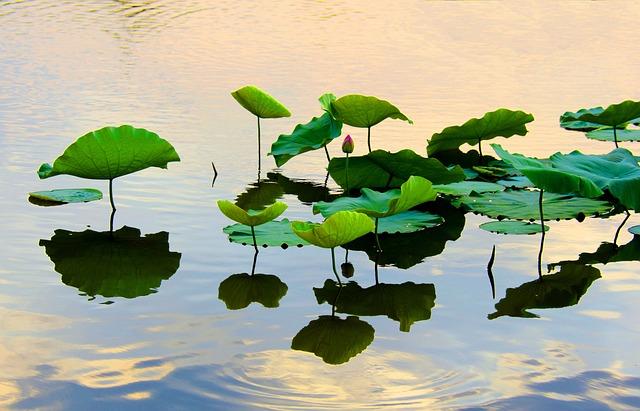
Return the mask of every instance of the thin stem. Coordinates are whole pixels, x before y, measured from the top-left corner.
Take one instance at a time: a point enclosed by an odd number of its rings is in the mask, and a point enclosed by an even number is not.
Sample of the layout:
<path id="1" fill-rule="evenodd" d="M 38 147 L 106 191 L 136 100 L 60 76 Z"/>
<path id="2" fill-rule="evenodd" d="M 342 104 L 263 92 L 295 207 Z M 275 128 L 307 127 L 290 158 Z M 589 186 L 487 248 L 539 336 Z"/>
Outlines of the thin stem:
<path id="1" fill-rule="evenodd" d="M 370 131 L 371 127 L 368 127 L 367 139 L 369 154 L 372 150 L 371 147 L 370 138 L 370 134 L 371 136 Z"/>
<path id="2" fill-rule="evenodd" d="M 630 217 L 630 215 L 629 211 L 625 208 L 626 215 L 622 222 L 617 229 L 614 238 L 613 243 L 616 247 L 619 234 L 622 228 Z"/>
<path id="3" fill-rule="evenodd" d="M 261 117 L 257 116 L 257 129 L 258 149 L 258 176 L 260 175 L 261 167 L 261 139 L 260 122 L 260 118 Z"/>
<path id="4" fill-rule="evenodd" d="M 254 254 L 252 268 L 251 275 L 253 276 L 255 272 L 256 263 L 257 261 L 257 257 L 259 252 L 258 249 L 256 249 Z"/>
<path id="5" fill-rule="evenodd" d="M 331 160 L 328 150 L 326 145 L 325 144 L 324 149 L 326 156 L 328 162 L 332 161 Z"/>
<path id="6" fill-rule="evenodd" d="M 112 236 L 113 230 L 113 225 L 116 208 L 114 203 L 113 194 L 113 179 L 109 179 L 109 191 L 110 203 L 112 208 L 112 212 L 110 218 L 110 233 Z"/>
<path id="7" fill-rule="evenodd" d="M 327 187 L 328 179 L 330 174 L 328 170 L 327 173 L 325 177 L 324 184 L 325 189 Z"/>
<path id="8" fill-rule="evenodd" d="M 379 240 L 378 232 L 378 228 L 379 218 L 375 218 L 375 228 L 374 232 L 375 234 L 376 244 L 378 251 L 378 252 L 382 252 L 382 249 Z"/>
<path id="9" fill-rule="evenodd" d="M 538 269 L 539 279 L 542 279 L 542 268 L 541 264 L 542 260 L 543 249 L 545 237 L 544 217 L 543 212 L 543 196 L 544 190 L 540 190 L 539 203 L 539 207 L 541 226 L 541 239 L 539 252 L 538 257 Z"/>
<path id="10" fill-rule="evenodd" d="M 480 162 L 482 165 L 482 159 L 483 155 L 482 152 L 481 141 L 482 141 L 480 137 L 478 137 L 478 147 L 480 158 Z"/>
<path id="11" fill-rule="evenodd" d="M 345 173 L 346 188 L 345 191 L 348 195 L 349 191 L 349 177 L 348 173 L 349 163 L 349 153 L 346 153 Z"/>
<path id="12" fill-rule="evenodd" d="M 252 235 L 254 248 L 255 252 L 254 255 L 252 268 L 251 275 L 254 275 L 257 258 L 259 251 L 256 240 L 254 226 L 250 226 Z"/>
<path id="13" fill-rule="evenodd" d="M 618 148 L 619 146 L 618 147 L 617 135 L 616 126 L 613 126 L 613 130 L 614 138 L 615 147 Z"/>
<path id="14" fill-rule="evenodd" d="M 336 269 L 335 257 L 335 253 L 334 248 L 331 248 L 332 266 L 332 268 L 338 282 L 339 286 L 342 286 L 342 283 Z"/>
<path id="15" fill-rule="evenodd" d="M 342 287 L 341 286 L 338 290 L 338 293 L 337 293 L 332 305 L 332 311 L 331 316 L 334 317 L 335 315 L 336 310 L 336 306 L 342 291 Z"/>
<path id="16" fill-rule="evenodd" d="M 379 257 L 381 253 L 379 250 L 376 254 L 376 258 L 374 263 L 374 267 L 375 281 L 376 285 L 380 285 L 379 284 L 378 265 Z"/>
<path id="17" fill-rule="evenodd" d="M 349 249 L 344 249 L 346 250 L 345 255 L 345 263 L 348 263 Z"/>

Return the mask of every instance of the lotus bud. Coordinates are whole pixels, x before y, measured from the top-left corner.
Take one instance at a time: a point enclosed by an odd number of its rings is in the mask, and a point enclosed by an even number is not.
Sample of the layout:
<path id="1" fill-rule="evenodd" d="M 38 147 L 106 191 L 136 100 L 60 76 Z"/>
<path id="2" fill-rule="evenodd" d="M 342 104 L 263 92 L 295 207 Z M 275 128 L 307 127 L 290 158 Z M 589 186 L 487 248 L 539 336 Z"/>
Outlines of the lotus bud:
<path id="1" fill-rule="evenodd" d="M 349 154 L 353 152 L 354 148 L 354 144 L 353 140 L 350 135 L 347 135 L 344 140 L 342 144 L 342 149 L 343 153 Z"/>

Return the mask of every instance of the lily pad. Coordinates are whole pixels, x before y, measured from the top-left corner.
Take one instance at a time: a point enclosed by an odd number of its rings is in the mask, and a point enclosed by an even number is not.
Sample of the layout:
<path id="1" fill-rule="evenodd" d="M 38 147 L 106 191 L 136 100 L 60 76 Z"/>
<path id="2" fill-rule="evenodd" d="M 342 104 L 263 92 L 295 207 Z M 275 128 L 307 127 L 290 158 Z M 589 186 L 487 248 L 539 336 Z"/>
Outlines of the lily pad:
<path id="1" fill-rule="evenodd" d="M 521 221 L 494 221 L 490 222 L 484 223 L 479 226 L 483 230 L 500 234 L 520 235 L 539 234 L 541 231 L 541 225 L 536 223 L 532 223 Z M 544 225 L 545 232 L 549 230 L 549 226 Z"/>
<path id="2" fill-rule="evenodd" d="M 314 245 L 325 248 L 333 248 L 345 244 L 374 230 L 374 223 L 372 219 L 364 214 L 352 211 L 340 211 L 327 218 L 322 224 L 298 221 L 291 222 L 291 227 L 296 235 Z"/>
<path id="3" fill-rule="evenodd" d="M 322 316 L 312 321 L 293 338 L 291 349 L 312 353 L 321 358 L 326 363 L 334 365 L 345 363 L 366 349 L 374 339 L 375 330 L 367 323 L 352 315 L 343 320 L 336 316 Z"/>
<path id="4" fill-rule="evenodd" d="M 592 139 L 602 141 L 607 141 L 612 142 L 616 140 L 619 142 L 633 142 L 640 141 L 640 128 L 633 128 L 621 129 L 615 130 L 615 137 L 613 128 L 600 128 L 586 133 L 586 137 Z"/>
<path id="5" fill-rule="evenodd" d="M 433 189 L 439 193 L 454 196 L 459 196 L 468 195 L 472 192 L 480 193 L 504 191 L 505 187 L 495 183 L 476 181 L 462 181 L 454 183 L 433 185 Z"/>
<path id="6" fill-rule="evenodd" d="M 431 228 L 439 225 L 443 223 L 443 218 L 435 214 L 421 211 L 412 210 L 400 213 L 379 219 L 378 226 L 378 233 L 387 233 L 391 234 L 402 233 L 409 233 L 422 230 L 426 228 Z"/>
<path id="7" fill-rule="evenodd" d="M 309 122 L 305 124 L 298 124 L 294 129 L 292 133 L 288 135 L 282 134 L 278 138 L 272 145 L 270 154 L 274 157 L 277 166 L 280 167 L 293 157 L 306 152 L 323 148 L 334 139 L 340 136 L 342 127 L 342 123 L 333 119 L 329 113 L 325 113 L 319 117 L 315 117 Z"/>
<path id="8" fill-rule="evenodd" d="M 106 127 L 89 133 L 79 138 L 65 150 L 63 154 L 54 161 L 53 166 L 49 164 L 42 164 L 38 172 L 39 177 L 43 179 L 58 175 L 67 174 L 83 178 L 109 180 L 151 167 L 167 168 L 167 163 L 181 160 L 172 145 L 154 133 L 144 129 L 124 125 L 119 127 Z"/>
<path id="9" fill-rule="evenodd" d="M 290 117 L 291 114 L 285 106 L 269 94 L 255 86 L 250 85 L 241 88 L 231 93 L 234 99 L 244 108 L 258 117 L 263 118 L 275 118 Z"/>
<path id="10" fill-rule="evenodd" d="M 248 226 L 257 226 L 273 220 L 282 214 L 288 207 L 285 203 L 280 202 L 276 202 L 268 207 L 261 211 L 255 210 L 244 210 L 231 202 L 227 200 L 219 200 L 217 203 L 220 210 L 223 214 L 232 220 Z"/>
<path id="11" fill-rule="evenodd" d="M 287 285 L 274 275 L 262 274 L 256 274 L 250 275 L 246 273 L 241 273 L 232 275 L 220 283 L 218 291 L 218 298 L 224 302 L 227 309 L 236 310 L 245 308 L 252 303 L 257 302 L 267 308 L 275 308 L 279 306 L 279 302 L 286 294 L 288 289 Z"/>
<path id="12" fill-rule="evenodd" d="M 58 189 L 47 191 L 38 191 L 29 193 L 29 196 L 37 200 L 60 204 L 87 202 L 95 201 L 102 199 L 102 192 L 96 189 L 88 188 L 81 188 L 77 189 Z"/>
<path id="13" fill-rule="evenodd" d="M 454 126 L 448 127 L 439 133 L 433 134 L 432 138 L 428 141 L 427 150 L 429 157 L 441 151 L 454 150 L 466 143 L 472 145 L 478 144 L 483 140 L 488 140 L 497 137 L 510 137 L 514 135 L 525 135 L 528 131 L 525 124 L 533 121 L 534 117 L 530 114 L 520 111 L 514 111 L 502 108 L 495 111 L 486 113 L 482 118 L 472 118 L 460 126 Z"/>
<path id="14" fill-rule="evenodd" d="M 446 184 L 465 180 L 464 170 L 458 166 L 449 169 L 436 159 L 425 158 L 407 149 L 394 153 L 381 150 L 376 150 L 364 156 L 349 157 L 349 188 L 353 190 L 364 188 L 378 189 L 385 188 L 397 188 L 411 176 L 419 176 L 427 179 L 434 184 Z M 331 176 L 341 187 L 346 188 L 345 168 L 346 162 L 344 157 L 335 157 L 330 161 L 328 169 Z"/>
<path id="15" fill-rule="evenodd" d="M 400 331 L 409 332 L 412 324 L 418 321 L 431 319 L 431 311 L 435 304 L 436 294 L 434 284 L 416 284 L 412 282 L 407 282 L 400 284 L 377 284 L 364 289 L 354 282 L 350 282 L 341 288 L 334 280 L 326 280 L 322 288 L 314 288 L 314 293 L 319 304 L 326 303 L 332 304 L 335 302 L 336 312 L 361 316 L 375 316 L 384 315 L 393 320 L 400 322 Z"/>
<path id="16" fill-rule="evenodd" d="M 505 218 L 510 219 L 534 221 L 540 219 L 540 212 L 538 206 L 539 192 L 518 190 L 484 194 L 473 194 L 454 200 L 453 204 L 458 206 L 464 205 L 471 211 L 485 215 L 491 218 L 501 219 Z M 608 202 L 604 201 L 553 193 L 545 193 L 543 197 L 543 204 L 544 216 L 546 220 L 557 219 L 568 219 L 583 216 L 601 215 L 610 211 L 612 207 Z"/>
<path id="17" fill-rule="evenodd" d="M 330 103 L 333 114 L 337 120 L 354 127 L 366 128 L 371 127 L 379 123 L 388 118 L 406 121 L 412 124 L 413 122 L 407 117 L 396 107 L 387 101 L 379 99 L 376 97 L 353 94 L 344 96 Z"/>
<path id="18" fill-rule="evenodd" d="M 294 246 L 301 247 L 310 243 L 295 235 L 291 228 L 291 222 L 287 219 L 281 220 L 271 221 L 261 225 L 254 227 L 257 245 L 265 247 L 270 246 L 279 246 L 283 248 Z M 234 224 L 224 228 L 223 232 L 228 235 L 231 242 L 238 243 L 244 245 L 253 245 L 253 240 L 251 232 L 251 227 L 243 224 Z"/>

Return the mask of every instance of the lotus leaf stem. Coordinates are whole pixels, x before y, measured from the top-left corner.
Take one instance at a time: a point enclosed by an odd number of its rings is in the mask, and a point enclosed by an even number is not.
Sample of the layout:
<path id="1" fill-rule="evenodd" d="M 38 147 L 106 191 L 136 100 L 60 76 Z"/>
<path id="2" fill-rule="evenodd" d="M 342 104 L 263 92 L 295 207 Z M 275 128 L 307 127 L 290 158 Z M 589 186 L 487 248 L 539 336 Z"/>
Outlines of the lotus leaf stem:
<path id="1" fill-rule="evenodd" d="M 326 157 L 329 163 L 331 160 L 326 144 L 324 147 L 324 152 L 325 150 Z"/>
<path id="2" fill-rule="evenodd" d="M 371 153 L 372 149 L 371 150 L 370 138 L 371 134 L 370 132 L 371 128 L 369 125 L 367 135 L 367 140 L 369 153 Z"/>
<path id="3" fill-rule="evenodd" d="M 379 283 L 378 267 L 378 263 L 381 252 L 379 250 L 376 254 L 376 258 L 374 262 L 374 268 L 375 282 L 377 286 Z"/>
<path id="4" fill-rule="evenodd" d="M 382 250 L 379 240 L 378 231 L 378 226 L 379 218 L 376 217 L 375 220 L 375 228 L 374 232 L 375 232 L 376 245 L 379 252 L 383 251 Z"/>
<path id="5" fill-rule="evenodd" d="M 261 139 L 260 122 L 260 118 L 261 117 L 257 116 L 257 129 L 258 149 L 258 176 L 260 175 L 261 167 Z"/>
<path id="6" fill-rule="evenodd" d="M 478 147 L 480 159 L 480 163 L 482 164 L 482 156 L 483 158 L 481 143 L 482 140 L 481 137 L 478 137 Z"/>
<path id="7" fill-rule="evenodd" d="M 257 258 L 257 256 L 259 252 L 255 235 L 255 231 L 254 226 L 250 226 L 253 240 L 253 244 L 255 252 L 254 255 L 252 268 L 251 275 L 254 275 Z"/>
<path id="8" fill-rule="evenodd" d="M 336 277 L 337 280 L 340 287 L 342 286 L 342 283 L 336 269 L 335 256 L 335 254 L 334 247 L 331 248 L 332 266 L 333 272 Z"/>
<path id="9" fill-rule="evenodd" d="M 622 222 L 618 227 L 615 234 L 613 242 L 614 246 L 617 246 L 617 242 L 619 234 L 621 230 L 626 223 L 629 218 L 630 218 L 630 214 L 628 210 L 625 208 L 626 215 Z"/>
<path id="10" fill-rule="evenodd" d="M 540 190 L 539 203 L 539 207 L 541 226 L 541 238 L 540 247 L 538 255 L 538 269 L 539 279 L 542 280 L 542 268 L 541 264 L 542 260 L 543 249 L 545 237 L 544 215 L 543 214 L 543 196 L 544 190 Z"/>
<path id="11" fill-rule="evenodd" d="M 113 194 L 113 178 L 112 178 L 110 179 L 109 180 L 109 194 L 110 202 L 112 209 L 111 215 L 110 218 L 110 234 L 112 237 L 113 229 L 113 225 L 116 208 L 114 203 Z"/>
<path id="12" fill-rule="evenodd" d="M 618 148 L 619 147 L 617 139 L 617 135 L 616 126 L 613 126 L 614 143 L 616 148 Z"/>
<path id="13" fill-rule="evenodd" d="M 256 248 L 253 259 L 251 274 L 251 276 L 253 276 L 255 272 L 256 263 L 257 261 L 257 257 L 259 252 L 257 248 Z"/>
<path id="14" fill-rule="evenodd" d="M 349 164 L 349 153 L 346 153 L 345 173 L 345 184 L 346 186 L 345 191 L 348 195 L 349 191 L 349 176 L 348 172 Z"/>

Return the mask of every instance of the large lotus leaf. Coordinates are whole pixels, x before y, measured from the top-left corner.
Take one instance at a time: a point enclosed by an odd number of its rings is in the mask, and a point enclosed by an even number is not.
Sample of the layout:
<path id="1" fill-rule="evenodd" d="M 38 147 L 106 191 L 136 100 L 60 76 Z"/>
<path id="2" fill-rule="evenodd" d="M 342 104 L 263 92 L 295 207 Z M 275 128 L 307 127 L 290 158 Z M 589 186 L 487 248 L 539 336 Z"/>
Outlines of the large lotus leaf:
<path id="1" fill-rule="evenodd" d="M 465 180 L 465 175 L 462 168 L 458 166 L 449 169 L 436 159 L 425 158 L 410 150 L 406 149 L 395 153 L 380 150 L 376 150 L 364 156 L 349 158 L 349 167 L 348 176 L 350 189 L 354 190 L 362 188 L 397 188 L 411 176 L 419 176 L 427 179 L 434 184 L 447 184 Z M 333 157 L 330 162 L 328 169 L 331 176 L 342 188 L 346 187 L 346 178 L 345 171 L 346 161 L 344 157 Z"/>
<path id="2" fill-rule="evenodd" d="M 599 107 L 595 107 L 588 109 L 581 109 L 576 112 L 566 112 L 560 116 L 560 126 L 565 129 L 569 130 L 584 131 L 590 131 L 602 127 L 601 124 L 578 120 L 582 115 L 587 114 L 597 115 L 603 112 L 605 108 Z"/>
<path id="3" fill-rule="evenodd" d="M 83 188 L 79 189 L 58 189 L 47 191 L 29 192 L 29 196 L 37 200 L 48 202 L 63 204 L 70 203 L 90 202 L 102 199 L 102 192 L 96 189 L 88 188 Z"/>
<path id="4" fill-rule="evenodd" d="M 387 233 L 391 234 L 400 233 L 409 233 L 422 230 L 427 228 L 431 228 L 440 225 L 444 221 L 443 218 L 438 215 L 427 212 L 412 210 L 388 216 L 389 217 L 380 218 L 378 224 L 378 233 Z"/>
<path id="5" fill-rule="evenodd" d="M 357 94 L 344 96 L 330 103 L 333 114 L 337 120 L 354 127 L 367 128 L 375 125 L 388 118 L 404 120 L 412 124 L 413 122 L 407 117 L 396 107 L 387 101 L 371 96 L 358 95 Z"/>
<path id="6" fill-rule="evenodd" d="M 471 192 L 482 193 L 503 191 L 505 187 L 496 183 L 477 181 L 463 181 L 454 183 L 433 185 L 433 189 L 437 192 L 442 194 L 454 196 L 462 196 L 471 194 Z"/>
<path id="7" fill-rule="evenodd" d="M 256 274 L 250 275 L 245 273 L 231 275 L 220 283 L 218 291 L 218 298 L 224 302 L 227 309 L 236 310 L 245 308 L 255 301 L 267 308 L 274 308 L 279 306 L 279 302 L 286 294 L 288 289 L 287 285 L 274 275 L 262 274 Z"/>
<path id="8" fill-rule="evenodd" d="M 38 171 L 39 178 L 43 179 L 58 175 L 67 174 L 83 178 L 107 180 L 112 179 L 151 167 L 167 168 L 167 163 L 181 160 L 172 145 L 154 133 L 147 130 L 126 125 L 118 127 L 106 127 L 86 134 L 78 139 L 65 150 L 63 154 L 54 161 L 53 166 L 43 163 Z"/>
<path id="9" fill-rule="evenodd" d="M 551 156 L 553 166 L 566 172 L 581 176 L 592 181 L 601 189 L 608 189 L 623 205 L 640 212 L 640 168 L 632 153 L 623 148 L 618 148 L 605 155 L 585 155 L 577 151 L 565 155 L 557 153 Z"/>
<path id="10" fill-rule="evenodd" d="M 361 213 L 350 211 L 340 211 L 327 218 L 322 224 L 297 221 L 290 223 L 295 234 L 312 244 L 325 248 L 333 248 L 345 244 L 374 230 L 374 223 L 372 219 L 366 215 Z"/>
<path id="11" fill-rule="evenodd" d="M 279 246 L 283 248 L 290 246 L 296 246 L 301 247 L 310 244 L 292 232 L 290 220 L 286 219 L 271 221 L 261 225 L 254 227 L 256 241 L 257 245 L 265 247 L 270 246 Z M 238 243 L 244 245 L 253 245 L 253 240 L 251 227 L 243 224 L 235 224 L 223 228 L 223 232 L 228 235 L 231 242 Z"/>
<path id="12" fill-rule="evenodd" d="M 342 319 L 336 316 L 321 316 L 317 319 L 312 321 L 293 338 L 291 349 L 312 353 L 321 358 L 326 363 L 334 365 L 345 363 L 366 349 L 374 339 L 375 330 L 367 323 L 353 316 Z"/>
<path id="13" fill-rule="evenodd" d="M 537 220 L 541 217 L 538 205 L 539 197 L 539 192 L 518 190 L 483 194 L 473 194 L 454 200 L 454 206 L 464 204 L 470 211 L 482 214 L 495 219 Z M 605 201 L 552 193 L 543 193 L 543 206 L 544 218 L 548 220 L 555 219 L 568 219 L 583 216 L 600 215 L 605 214 L 611 210 L 612 206 Z"/>
<path id="14" fill-rule="evenodd" d="M 321 106 L 324 111 L 328 113 L 335 119 L 336 115 L 335 111 L 332 106 L 332 102 L 333 102 L 337 99 L 335 95 L 331 93 L 326 93 L 319 97 L 319 101 Z"/>
<path id="15" fill-rule="evenodd" d="M 500 234 L 519 235 L 540 234 L 542 226 L 540 224 L 521 221 L 493 221 L 484 223 L 479 226 L 483 230 Z M 549 230 L 549 226 L 544 225 L 545 232 Z"/>
<path id="16" fill-rule="evenodd" d="M 576 113 L 566 113 L 561 116 L 561 123 L 573 122 L 577 121 L 584 123 L 579 125 L 581 130 L 586 130 L 591 123 L 599 127 L 603 126 L 618 127 L 624 127 L 627 123 L 637 121 L 640 116 L 640 102 L 628 100 L 618 104 L 613 104 L 603 110 L 599 107 L 591 109 L 584 109 L 580 110 Z"/>
<path id="17" fill-rule="evenodd" d="M 507 289 L 506 296 L 495 305 L 496 312 L 489 315 L 488 319 L 494 319 L 503 316 L 530 318 L 537 318 L 537 315 L 526 310 L 533 309 L 560 308 L 576 305 L 594 281 L 601 277 L 600 271 L 592 266 L 577 264 L 567 264 L 562 266 L 560 271 L 556 274 L 546 275 L 539 279 L 526 283 L 516 288 Z"/>
<path id="18" fill-rule="evenodd" d="M 56 230 L 54 236 L 49 240 L 40 240 L 40 246 L 45 246 L 45 251 L 55 266 L 55 270 L 62 275 L 62 282 L 77 289 L 90 296 L 118 297 L 133 298 L 150 294 L 155 292 L 163 280 L 167 280 L 178 270 L 181 254 L 169 251 L 168 232 L 161 232 L 142 236 L 138 229 L 126 226 L 112 233 L 88 230 L 81 232 L 74 232 L 63 230 Z"/>
<path id="19" fill-rule="evenodd" d="M 285 106 L 269 94 L 255 86 L 249 85 L 251 86 L 245 86 L 231 93 L 235 100 L 243 107 L 255 115 L 261 118 L 273 118 L 290 117 L 291 114 Z"/>
<path id="20" fill-rule="evenodd" d="M 615 132 L 613 128 L 600 128 L 586 133 L 586 138 L 602 141 L 608 141 L 613 142 L 617 140 L 619 142 L 631 142 L 640 141 L 640 128 L 616 129 Z"/>
<path id="21" fill-rule="evenodd" d="M 568 194 L 575 194 L 584 197 L 591 198 L 598 197 L 604 194 L 602 190 L 590 179 L 578 173 L 574 173 L 566 169 L 555 168 L 537 159 L 524 156 L 520 154 L 513 154 L 506 151 L 499 144 L 492 144 L 491 146 L 501 159 L 510 164 L 517 169 L 539 188 L 543 190 L 555 193 Z"/>
<path id="22" fill-rule="evenodd" d="M 329 203 L 325 202 L 320 202 L 313 205 L 313 214 L 321 213 L 325 217 L 331 216 L 339 211 L 348 210 L 360 212 L 375 218 L 380 218 L 389 216 L 406 211 L 418 205 L 435 199 L 437 195 L 436 191 L 432 189 L 431 182 L 421 177 L 415 176 L 411 176 L 408 180 L 401 185 L 400 189 L 394 189 L 384 192 L 379 192 L 365 188 L 361 190 L 362 195 L 359 197 L 340 197 Z"/>
<path id="23" fill-rule="evenodd" d="M 244 210 L 263 210 L 269 205 L 273 204 L 285 194 L 284 189 L 277 182 L 269 180 L 262 180 L 248 186 L 247 189 L 236 198 L 235 203 L 238 207 Z"/>
<path id="24" fill-rule="evenodd" d="M 276 202 L 268 207 L 261 211 L 255 210 L 244 210 L 231 202 L 227 200 L 219 200 L 217 203 L 220 210 L 223 214 L 232 220 L 248 226 L 257 226 L 273 220 L 282 214 L 288 207 L 285 203 L 280 202 Z"/>
<path id="25" fill-rule="evenodd" d="M 497 137 L 510 137 L 514 135 L 525 135 L 528 131 L 525 125 L 535 119 L 532 115 L 521 111 L 514 111 L 503 108 L 495 111 L 486 113 L 482 118 L 474 118 L 469 120 L 460 126 L 453 126 L 445 128 L 442 132 L 433 134 L 432 138 L 428 141 L 427 150 L 429 156 L 441 151 L 453 150 L 466 143 L 472 145 L 478 144 L 481 140 L 487 140 Z"/>
<path id="26" fill-rule="evenodd" d="M 334 304 L 337 312 L 360 316 L 373 316 L 384 315 L 393 320 L 400 322 L 400 331 L 409 332 L 412 324 L 418 321 L 431 319 L 431 311 L 435 304 L 436 294 L 434 284 L 416 284 L 412 282 L 407 282 L 400 284 L 377 284 L 364 289 L 354 282 L 350 282 L 341 288 L 334 280 L 326 280 L 322 288 L 314 288 L 314 293 L 319 304 L 325 303 Z"/>
<path id="27" fill-rule="evenodd" d="M 428 157 L 437 159 L 447 166 L 451 166 L 458 165 L 466 169 L 470 169 L 472 167 L 477 165 L 488 164 L 491 162 L 496 160 L 494 157 L 487 155 L 480 156 L 479 152 L 473 149 L 466 152 L 463 152 L 458 148 L 450 150 L 440 151 Z"/>
<path id="28" fill-rule="evenodd" d="M 270 155 L 274 156 L 277 166 L 280 167 L 293 157 L 300 154 L 325 147 L 330 142 L 341 135 L 342 123 L 333 119 L 329 113 L 325 113 L 319 117 L 313 117 L 312 120 L 305 124 L 298 124 L 294 129 L 292 133 L 288 135 L 282 134 L 278 138 L 272 145 Z"/>

